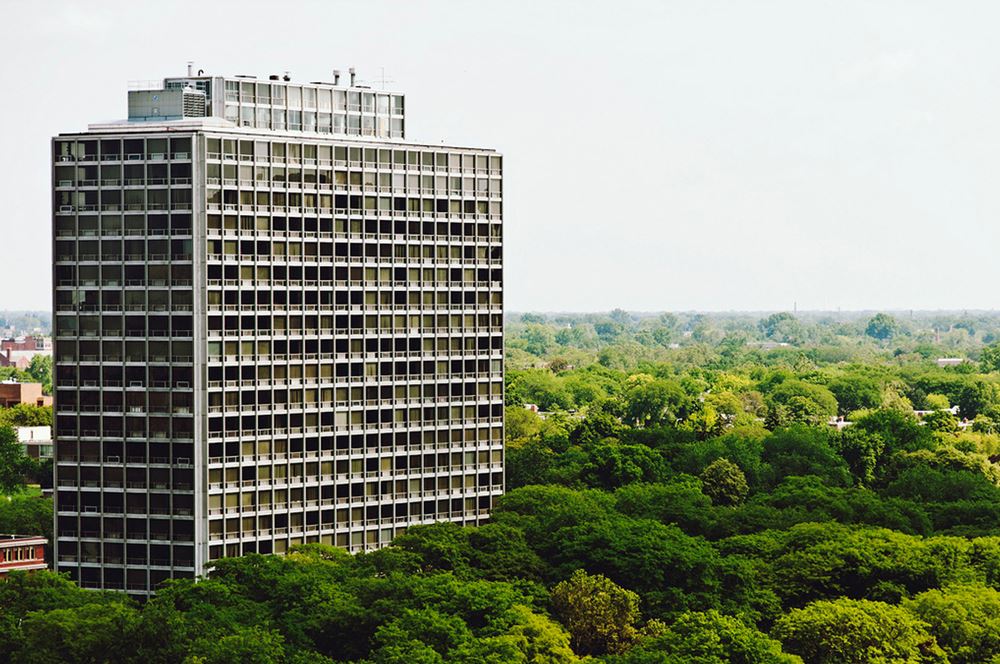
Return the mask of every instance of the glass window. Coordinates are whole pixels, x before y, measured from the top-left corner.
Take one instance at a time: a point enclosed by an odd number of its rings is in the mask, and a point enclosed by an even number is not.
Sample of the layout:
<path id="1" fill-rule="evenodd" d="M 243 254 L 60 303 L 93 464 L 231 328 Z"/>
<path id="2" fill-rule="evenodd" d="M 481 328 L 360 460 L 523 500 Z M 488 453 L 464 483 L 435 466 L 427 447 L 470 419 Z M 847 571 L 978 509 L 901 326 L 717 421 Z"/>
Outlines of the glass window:
<path id="1" fill-rule="evenodd" d="M 276 84 L 272 85 L 272 100 L 273 104 L 278 105 L 283 105 L 285 100 L 285 86 Z"/>
<path id="2" fill-rule="evenodd" d="M 303 89 L 303 104 L 305 108 L 316 108 L 316 88 L 307 87 Z"/>
<path id="3" fill-rule="evenodd" d="M 331 120 L 331 114 L 326 112 L 320 112 L 318 115 L 318 131 L 321 133 L 330 133 L 332 129 Z"/>
<path id="4" fill-rule="evenodd" d="M 331 108 L 331 90 L 325 89 L 319 89 L 317 92 L 317 99 L 318 109 L 329 111 Z"/>
<path id="5" fill-rule="evenodd" d="M 291 86 L 287 88 L 288 100 L 288 106 L 292 108 L 300 108 L 302 99 L 302 89 L 297 86 Z"/>

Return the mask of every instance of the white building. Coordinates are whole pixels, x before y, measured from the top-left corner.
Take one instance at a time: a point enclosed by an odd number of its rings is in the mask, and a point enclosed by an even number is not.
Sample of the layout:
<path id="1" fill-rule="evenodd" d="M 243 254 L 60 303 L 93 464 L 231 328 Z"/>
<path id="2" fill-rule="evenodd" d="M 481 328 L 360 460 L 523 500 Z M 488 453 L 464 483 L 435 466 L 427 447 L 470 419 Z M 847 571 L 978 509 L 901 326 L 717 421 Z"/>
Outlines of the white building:
<path id="1" fill-rule="evenodd" d="M 18 441 L 24 446 L 26 454 L 35 459 L 47 459 L 52 457 L 53 453 L 52 430 L 53 429 L 49 426 L 16 427 Z"/>

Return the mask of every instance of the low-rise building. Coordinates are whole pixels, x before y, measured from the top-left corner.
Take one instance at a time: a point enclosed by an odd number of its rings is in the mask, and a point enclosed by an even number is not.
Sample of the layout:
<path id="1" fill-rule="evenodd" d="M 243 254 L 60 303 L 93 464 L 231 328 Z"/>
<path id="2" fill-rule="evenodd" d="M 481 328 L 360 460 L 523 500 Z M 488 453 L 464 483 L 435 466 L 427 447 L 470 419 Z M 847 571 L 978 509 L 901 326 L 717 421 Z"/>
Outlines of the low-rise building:
<path id="1" fill-rule="evenodd" d="M 14 367 L 23 370 L 29 367 L 33 358 L 37 355 L 52 356 L 52 344 L 50 339 L 43 337 L 20 337 L 0 339 L 0 367 Z"/>
<path id="2" fill-rule="evenodd" d="M 5 407 L 15 406 L 19 404 L 27 404 L 41 406 L 50 406 L 53 402 L 52 397 L 42 394 L 42 383 L 22 383 L 12 380 L 0 381 L 0 406 Z"/>
<path id="3" fill-rule="evenodd" d="M 39 536 L 7 535 L 0 535 L 0 578 L 13 570 L 33 571 L 48 568 L 45 559 L 45 547 L 48 543 L 46 538 Z"/>
<path id="4" fill-rule="evenodd" d="M 48 459 L 52 458 L 53 443 L 52 438 L 51 426 L 26 426 L 17 428 L 18 441 L 24 446 L 26 455 L 34 459 Z"/>

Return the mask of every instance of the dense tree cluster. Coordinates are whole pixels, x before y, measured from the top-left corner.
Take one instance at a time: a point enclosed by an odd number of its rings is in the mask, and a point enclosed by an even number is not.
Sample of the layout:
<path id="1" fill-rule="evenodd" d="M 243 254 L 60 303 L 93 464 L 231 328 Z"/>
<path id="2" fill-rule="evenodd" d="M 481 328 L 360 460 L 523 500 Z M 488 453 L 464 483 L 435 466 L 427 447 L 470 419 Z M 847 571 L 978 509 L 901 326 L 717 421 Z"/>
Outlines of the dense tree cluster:
<path id="1" fill-rule="evenodd" d="M 310 543 L 283 557 L 253 555 L 218 562 L 206 580 L 170 582 L 143 606 L 117 595 L 84 592 L 54 574 L 16 575 L 0 586 L 0 661 L 491 663 L 604 661 L 610 664 L 697 663 L 966 663 L 1000 661 L 1000 351 L 997 320 L 968 318 L 924 320 L 876 314 L 836 323 L 779 313 L 758 319 L 668 315 L 640 318 L 618 310 L 602 317 L 558 318 L 530 315 L 511 324 L 507 393 L 507 492 L 486 525 L 465 528 L 445 523 L 412 527 L 383 550 L 355 555 Z M 0 521 L 32 518 L 25 497 L 0 508 Z M 957 355 L 971 361 L 939 368 L 934 358 Z"/>

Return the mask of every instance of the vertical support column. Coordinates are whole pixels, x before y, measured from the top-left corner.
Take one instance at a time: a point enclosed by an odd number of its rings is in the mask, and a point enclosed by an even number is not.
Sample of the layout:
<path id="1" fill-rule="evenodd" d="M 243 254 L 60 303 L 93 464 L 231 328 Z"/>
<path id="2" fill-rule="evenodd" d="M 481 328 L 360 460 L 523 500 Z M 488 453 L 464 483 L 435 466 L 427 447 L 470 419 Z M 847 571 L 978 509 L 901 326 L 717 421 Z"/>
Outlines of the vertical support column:
<path id="1" fill-rule="evenodd" d="M 193 392 L 194 434 L 194 499 L 193 503 L 194 519 L 194 564 L 196 577 L 204 574 L 208 555 L 208 519 L 207 496 L 208 492 L 207 379 L 207 240 L 207 210 L 205 161 L 207 157 L 205 135 L 201 131 L 192 135 L 192 259 L 193 314 L 192 319 L 194 378 Z"/>

